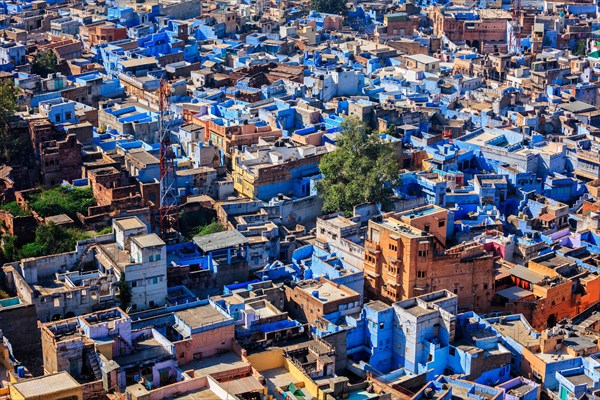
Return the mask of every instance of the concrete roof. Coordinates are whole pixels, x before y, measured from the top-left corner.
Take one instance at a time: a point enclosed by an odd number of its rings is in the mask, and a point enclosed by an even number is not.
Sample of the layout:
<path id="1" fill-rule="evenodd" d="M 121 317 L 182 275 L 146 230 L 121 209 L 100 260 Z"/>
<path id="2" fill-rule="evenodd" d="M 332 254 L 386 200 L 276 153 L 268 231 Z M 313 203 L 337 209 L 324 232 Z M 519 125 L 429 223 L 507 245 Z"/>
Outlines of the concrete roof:
<path id="1" fill-rule="evenodd" d="M 165 242 L 157 235 L 153 233 L 151 234 L 150 234 L 138 236 L 133 237 L 132 240 L 133 241 L 141 247 L 143 248 L 148 247 L 154 247 L 158 246 L 165 245 Z"/>
<path id="2" fill-rule="evenodd" d="M 157 62 L 156 58 L 152 57 L 141 57 L 143 58 L 138 58 L 125 60 L 121 61 L 121 65 L 125 68 L 140 66 L 146 65 L 154 63 L 158 63 Z"/>
<path id="3" fill-rule="evenodd" d="M 61 372 L 54 374 L 40 377 L 12 384 L 13 389 L 19 392 L 25 398 L 40 397 L 55 394 L 64 391 L 81 388 L 81 385 L 72 377 L 66 372 Z"/>
<path id="4" fill-rule="evenodd" d="M 125 230 L 137 229 L 146 227 L 146 226 L 139 218 L 135 217 L 127 217 L 125 218 L 115 219 L 115 223 L 120 229 Z"/>
<path id="5" fill-rule="evenodd" d="M 227 318 L 212 306 L 208 304 L 176 312 L 175 315 L 185 323 L 189 327 L 193 329 L 197 327 L 200 327 L 227 320 Z"/>
<path id="6" fill-rule="evenodd" d="M 405 57 L 416 61 L 420 63 L 424 63 L 426 64 L 435 62 L 439 62 L 440 60 L 434 57 L 422 54 L 415 54 L 411 55 L 406 55 Z"/>
<path id="7" fill-rule="evenodd" d="M 136 149 L 127 153 L 126 157 L 136 161 L 137 162 L 146 166 L 149 165 L 159 164 L 160 160 L 145 150 L 140 149 Z"/>
<path id="8" fill-rule="evenodd" d="M 205 252 L 208 252 L 220 249 L 224 249 L 232 246 L 247 244 L 249 240 L 237 230 L 227 230 L 229 231 L 220 232 L 203 236 L 197 236 L 192 239 L 200 249 Z"/>

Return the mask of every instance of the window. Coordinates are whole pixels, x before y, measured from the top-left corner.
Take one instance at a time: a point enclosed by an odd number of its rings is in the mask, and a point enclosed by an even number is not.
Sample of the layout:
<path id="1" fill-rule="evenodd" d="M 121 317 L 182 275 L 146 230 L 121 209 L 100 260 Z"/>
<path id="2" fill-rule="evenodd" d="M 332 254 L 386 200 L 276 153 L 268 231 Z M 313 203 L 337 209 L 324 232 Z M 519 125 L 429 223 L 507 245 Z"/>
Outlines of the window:
<path id="1" fill-rule="evenodd" d="M 450 345 L 449 351 L 449 355 L 451 356 L 455 356 L 456 352 L 456 351 L 455 347 L 451 346 Z"/>
<path id="2" fill-rule="evenodd" d="M 438 222 L 438 226 L 440 227 L 444 227 L 445 225 L 445 220 L 441 220 Z"/>
<path id="3" fill-rule="evenodd" d="M 417 271 L 417 277 L 420 278 L 425 278 L 426 276 L 426 271 Z"/>
<path id="4" fill-rule="evenodd" d="M 55 122 L 60 122 L 61 119 L 59 114 L 58 113 L 55 117 Z"/>
<path id="5" fill-rule="evenodd" d="M 66 112 L 65 115 L 66 120 L 70 120 L 72 116 L 73 115 L 69 112 Z"/>
<path id="6" fill-rule="evenodd" d="M 157 284 L 158 282 L 158 277 L 153 277 L 152 280 L 152 284 Z"/>
<path id="7" fill-rule="evenodd" d="M 459 293 L 459 289 L 457 288 L 455 288 L 453 292 L 455 293 L 453 294 L 458 294 Z"/>
<path id="8" fill-rule="evenodd" d="M 158 253 L 155 257 L 155 261 L 160 261 L 161 259 L 161 255 L 159 254 Z"/>
<path id="9" fill-rule="evenodd" d="M 151 255 L 149 257 L 149 262 L 153 262 L 154 261 L 154 257 L 155 256 Z"/>
<path id="10" fill-rule="evenodd" d="M 131 287 L 133 288 L 137 287 L 137 281 L 135 280 L 131 282 Z"/>
<path id="11" fill-rule="evenodd" d="M 427 223 L 424 227 L 424 231 L 427 232 L 431 231 L 430 230 L 430 225 L 428 224 Z"/>
<path id="12" fill-rule="evenodd" d="M 484 290 L 488 289 L 488 285 L 489 284 L 485 283 L 483 285 Z"/>
<path id="13" fill-rule="evenodd" d="M 389 249 L 393 251 L 397 251 L 397 249 L 398 249 L 396 245 L 392 244 L 389 244 Z"/>

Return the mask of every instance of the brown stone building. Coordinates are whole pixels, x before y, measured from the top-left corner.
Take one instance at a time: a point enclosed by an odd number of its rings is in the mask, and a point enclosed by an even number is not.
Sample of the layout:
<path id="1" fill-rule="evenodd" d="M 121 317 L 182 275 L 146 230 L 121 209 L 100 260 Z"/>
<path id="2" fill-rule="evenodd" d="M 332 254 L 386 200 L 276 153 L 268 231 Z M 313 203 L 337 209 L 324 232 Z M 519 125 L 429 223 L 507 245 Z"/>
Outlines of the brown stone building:
<path id="1" fill-rule="evenodd" d="M 535 329 L 543 329 L 554 325 L 565 318 L 572 318 L 600 301 L 600 276 L 579 266 L 572 259 L 552 253 L 532 258 L 528 264 L 528 268 L 518 265 L 509 269 L 508 273 L 512 285 L 498 292 L 493 300 L 492 306 L 503 306 L 497 310 L 523 314 Z M 569 255 L 576 257 L 582 249 L 570 250 Z"/>
<path id="2" fill-rule="evenodd" d="M 506 11 L 499 9 L 483 9 L 473 10 L 469 8 L 461 7 L 450 7 L 436 6 L 428 10 L 429 19 L 431 20 L 435 35 L 440 36 L 444 35 L 451 41 L 457 43 L 465 42 L 468 46 L 476 48 L 482 53 L 503 51 L 506 50 L 508 23 L 512 18 L 511 14 Z"/>
<path id="3" fill-rule="evenodd" d="M 63 181 L 71 181 L 81 178 L 81 172 L 80 168 L 81 162 L 81 145 L 74 134 L 70 134 L 63 140 L 55 140 L 47 141 L 41 144 L 40 157 L 40 165 L 41 181 L 44 186 L 49 187 L 59 184 Z"/>
<path id="4" fill-rule="evenodd" d="M 485 311 L 493 293 L 494 276 L 493 269 L 493 256 L 485 251 L 481 245 L 468 242 L 445 251 L 448 211 L 435 206 L 425 206 L 411 211 L 397 214 L 391 213 L 385 214 L 381 222 L 369 221 L 367 236 L 365 243 L 365 263 L 364 268 L 366 288 L 366 293 L 373 298 L 394 302 L 438 290 L 446 289 L 458 295 L 460 308 Z"/>
<path id="5" fill-rule="evenodd" d="M 29 132 L 31 141 L 35 154 L 39 156 L 41 181 L 44 186 L 48 187 L 60 184 L 63 180 L 70 181 L 81 178 L 81 172 L 80 167 L 82 162 L 81 151 L 81 146 L 75 134 L 69 134 L 65 135 L 55 129 L 54 125 L 47 119 L 38 119 L 29 122 Z"/>
<path id="6" fill-rule="evenodd" d="M 80 27 L 80 35 L 84 38 L 83 42 L 91 48 L 98 44 L 105 42 L 108 43 L 115 41 L 122 40 L 127 38 L 127 29 L 123 27 L 117 27 L 114 23 L 103 21 L 96 23 L 85 25 Z"/>
<path id="7" fill-rule="evenodd" d="M 324 316 L 338 311 L 345 315 L 360 311 L 362 304 L 361 295 L 349 288 L 343 285 L 338 285 L 324 278 L 317 280 L 309 280 L 303 281 L 292 287 L 286 286 L 285 291 L 286 304 L 288 308 L 288 313 L 294 318 L 303 321 L 308 321 L 313 322 Z"/>
<path id="8" fill-rule="evenodd" d="M 257 144 L 260 138 L 267 137 L 282 137 L 282 131 L 269 125 L 261 126 L 257 126 L 253 123 L 246 123 L 239 125 L 223 120 L 205 120 L 191 116 L 191 121 L 196 124 L 204 127 L 205 136 L 204 139 L 207 143 L 209 141 L 224 152 L 226 165 L 231 165 L 231 160 L 233 149 L 240 148 L 240 146 L 249 146 Z"/>

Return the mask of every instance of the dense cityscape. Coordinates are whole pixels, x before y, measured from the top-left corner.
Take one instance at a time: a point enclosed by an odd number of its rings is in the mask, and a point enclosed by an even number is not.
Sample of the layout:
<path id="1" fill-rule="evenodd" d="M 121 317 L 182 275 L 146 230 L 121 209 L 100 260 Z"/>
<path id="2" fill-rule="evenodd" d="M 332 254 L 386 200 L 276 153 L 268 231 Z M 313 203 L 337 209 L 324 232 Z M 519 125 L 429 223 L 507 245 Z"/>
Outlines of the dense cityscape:
<path id="1" fill-rule="evenodd" d="M 600 400 L 600 14 L 596 0 L 149 0 L 0 0 L 0 400 L 551 400 Z"/>

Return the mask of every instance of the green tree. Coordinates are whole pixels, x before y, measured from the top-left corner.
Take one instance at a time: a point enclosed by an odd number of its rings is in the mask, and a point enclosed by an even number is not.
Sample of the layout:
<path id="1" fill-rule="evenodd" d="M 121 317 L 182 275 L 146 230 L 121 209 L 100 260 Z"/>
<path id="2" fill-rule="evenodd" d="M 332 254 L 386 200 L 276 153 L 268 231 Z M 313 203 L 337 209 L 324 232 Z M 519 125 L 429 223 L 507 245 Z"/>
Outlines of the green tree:
<path id="1" fill-rule="evenodd" d="M 319 192 L 324 200 L 324 212 L 335 212 L 342 211 L 346 215 L 352 215 L 353 207 L 359 204 L 370 202 L 380 203 L 386 208 L 393 188 L 399 183 L 399 172 L 398 153 L 393 143 L 382 141 L 378 135 L 370 133 L 368 128 L 357 117 L 349 117 L 342 125 L 336 150 L 325 155 L 320 162 L 320 168 L 323 178 L 318 185 Z"/>
<path id="2" fill-rule="evenodd" d="M 53 254 L 57 254 L 67 252 L 74 251 L 77 242 L 84 239 L 89 238 L 89 234 L 81 230 L 72 228 L 64 228 L 53 223 L 37 226 L 35 233 L 35 241 L 24 245 L 18 253 L 18 258 L 38 257 Z"/>
<path id="3" fill-rule="evenodd" d="M 203 236 L 215 233 L 221 232 L 225 230 L 225 227 L 220 223 L 215 221 L 207 225 L 200 227 L 196 228 L 196 233 L 192 236 Z"/>
<path id="4" fill-rule="evenodd" d="M 17 247 L 17 238 L 18 237 L 14 236 L 7 235 L 2 237 L 2 248 L 4 259 L 10 261 L 17 259 L 18 250 Z"/>
<path id="5" fill-rule="evenodd" d="M 130 305 L 132 297 L 131 289 L 125 278 L 125 273 L 123 272 L 120 277 L 119 282 L 119 292 L 118 296 L 120 303 L 121 309 L 126 310 L 129 305 Z"/>
<path id="6" fill-rule="evenodd" d="M 347 5 L 347 1 L 343 0 L 311 0 L 311 8 L 316 11 L 319 12 L 331 14 L 346 15 L 348 11 Z"/>
<path id="7" fill-rule="evenodd" d="M 45 78 L 50 74 L 56 72 L 58 64 L 56 56 L 54 52 L 50 50 L 45 50 L 47 51 L 38 52 L 35 57 L 32 66 L 31 70 L 33 74 L 39 75 Z"/>
<path id="8" fill-rule="evenodd" d="M 9 119 L 14 115 L 17 109 L 17 89 L 12 81 L 5 81 L 0 84 L 0 163 L 9 163 L 17 158 L 19 154 L 22 154 L 26 147 L 19 136 L 13 130 L 9 129 L 8 124 Z"/>
<path id="9" fill-rule="evenodd" d="M 587 44 L 586 39 L 579 39 L 576 44 L 576 48 L 574 52 L 575 55 L 584 55 L 586 54 Z"/>

